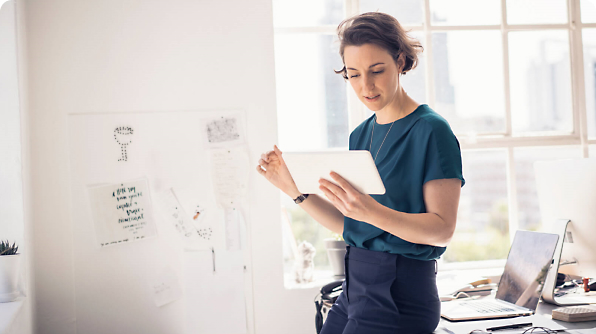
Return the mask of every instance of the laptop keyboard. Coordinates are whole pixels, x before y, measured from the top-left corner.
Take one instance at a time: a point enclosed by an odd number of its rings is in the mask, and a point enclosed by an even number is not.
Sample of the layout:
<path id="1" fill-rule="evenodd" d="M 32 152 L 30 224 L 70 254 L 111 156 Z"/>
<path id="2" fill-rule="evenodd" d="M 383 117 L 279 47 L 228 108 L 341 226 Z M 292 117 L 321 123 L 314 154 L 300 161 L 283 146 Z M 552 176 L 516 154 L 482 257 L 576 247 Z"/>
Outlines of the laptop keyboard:
<path id="1" fill-rule="evenodd" d="M 472 302 L 464 302 L 460 305 L 465 306 L 474 310 L 481 313 L 491 313 L 510 312 L 517 311 L 514 309 L 494 302 L 478 300 L 476 300 Z"/>

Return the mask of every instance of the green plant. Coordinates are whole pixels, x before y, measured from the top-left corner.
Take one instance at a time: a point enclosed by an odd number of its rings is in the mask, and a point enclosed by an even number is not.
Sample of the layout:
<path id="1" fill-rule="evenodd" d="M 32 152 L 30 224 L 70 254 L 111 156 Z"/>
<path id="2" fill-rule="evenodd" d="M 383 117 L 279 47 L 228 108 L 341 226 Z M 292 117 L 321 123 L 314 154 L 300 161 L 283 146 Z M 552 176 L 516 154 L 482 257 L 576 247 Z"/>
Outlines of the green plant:
<path id="1" fill-rule="evenodd" d="M 334 233 L 332 234 L 334 239 L 340 241 L 344 240 L 342 235 L 337 233 Z"/>
<path id="2" fill-rule="evenodd" d="M 1 241 L 0 244 L 0 255 L 13 255 L 17 254 L 18 248 L 19 247 L 15 245 L 17 244 L 13 242 L 13 243 L 11 246 L 8 240 L 5 241 Z"/>

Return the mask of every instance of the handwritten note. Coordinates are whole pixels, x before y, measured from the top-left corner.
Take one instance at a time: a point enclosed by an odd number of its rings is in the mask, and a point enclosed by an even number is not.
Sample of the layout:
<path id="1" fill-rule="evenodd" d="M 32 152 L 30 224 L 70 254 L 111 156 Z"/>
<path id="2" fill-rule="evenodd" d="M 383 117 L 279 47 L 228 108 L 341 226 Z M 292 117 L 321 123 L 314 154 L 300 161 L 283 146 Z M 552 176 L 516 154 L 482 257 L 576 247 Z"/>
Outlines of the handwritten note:
<path id="1" fill-rule="evenodd" d="M 130 182 L 100 186 L 89 187 L 88 192 L 95 229 L 97 242 L 102 247 L 134 241 L 157 235 L 156 231 L 147 180 L 138 180 Z"/>
<path id="2" fill-rule="evenodd" d="M 165 268 L 160 275 L 154 278 L 150 284 L 150 289 L 152 293 L 154 300 L 156 306 L 159 307 L 163 306 L 181 298 L 182 296 L 182 291 L 176 275 L 174 271 L 169 267 Z"/>
<path id="3" fill-rule="evenodd" d="M 247 194 L 249 165 L 248 158 L 246 153 L 242 146 L 224 149 L 215 149 L 211 150 L 211 170 L 214 190 L 218 204 L 225 208 L 238 207 L 239 203 Z"/>

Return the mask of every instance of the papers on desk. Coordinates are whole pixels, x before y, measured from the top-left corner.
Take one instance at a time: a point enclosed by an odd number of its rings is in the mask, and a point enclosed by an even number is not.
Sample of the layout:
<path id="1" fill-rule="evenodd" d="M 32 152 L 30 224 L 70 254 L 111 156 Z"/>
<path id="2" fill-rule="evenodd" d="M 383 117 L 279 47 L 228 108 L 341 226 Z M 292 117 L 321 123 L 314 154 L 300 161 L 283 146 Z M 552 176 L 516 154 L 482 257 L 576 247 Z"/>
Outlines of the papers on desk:
<path id="1" fill-rule="evenodd" d="M 543 315 L 539 314 L 530 316 L 480 321 L 467 321 L 452 323 L 445 320 L 442 320 L 435 332 L 437 334 L 442 334 L 446 333 L 453 334 L 467 334 L 474 330 L 486 330 L 486 328 L 524 323 L 532 323 L 532 326 L 537 327 L 545 327 L 554 331 L 559 330 L 565 330 L 565 327 L 552 320 L 550 314 Z M 505 330 L 500 330 L 494 333 L 504 334 L 517 333 L 523 333 L 526 328 L 511 329 Z M 542 333 L 537 330 L 532 333 Z"/>
<path id="2" fill-rule="evenodd" d="M 437 285 L 440 298 L 441 301 L 449 301 L 458 298 L 490 295 L 497 286 L 496 284 L 492 283 L 490 279 L 473 274 L 441 273 L 437 280 Z"/>

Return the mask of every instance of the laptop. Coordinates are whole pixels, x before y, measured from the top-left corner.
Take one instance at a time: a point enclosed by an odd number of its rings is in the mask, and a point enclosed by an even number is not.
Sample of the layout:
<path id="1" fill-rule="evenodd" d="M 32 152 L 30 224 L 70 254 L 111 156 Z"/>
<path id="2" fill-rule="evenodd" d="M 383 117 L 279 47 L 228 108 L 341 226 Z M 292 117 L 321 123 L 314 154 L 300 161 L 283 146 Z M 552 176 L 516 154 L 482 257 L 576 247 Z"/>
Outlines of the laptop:
<path id="1" fill-rule="evenodd" d="M 548 271 L 552 263 L 553 256 L 559 236 L 555 234 L 526 231 L 517 231 L 510 249 L 506 264 L 500 280 L 495 298 L 489 298 L 470 300 L 455 300 L 441 303 L 441 316 L 451 321 L 460 321 L 503 318 L 530 315 L 535 313 Z"/>

